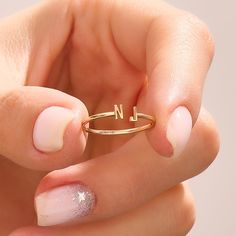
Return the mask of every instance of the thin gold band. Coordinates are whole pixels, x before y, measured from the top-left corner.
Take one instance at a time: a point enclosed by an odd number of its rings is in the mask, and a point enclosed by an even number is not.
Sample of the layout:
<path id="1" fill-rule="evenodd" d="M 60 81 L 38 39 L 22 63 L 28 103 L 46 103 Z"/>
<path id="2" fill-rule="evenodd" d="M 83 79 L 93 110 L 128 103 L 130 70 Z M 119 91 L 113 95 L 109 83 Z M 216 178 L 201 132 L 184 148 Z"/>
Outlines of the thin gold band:
<path id="1" fill-rule="evenodd" d="M 93 129 L 85 126 L 87 124 L 92 121 L 95 120 L 108 117 L 116 116 L 116 113 L 114 112 L 103 112 L 105 113 L 101 113 L 90 116 L 88 120 L 82 123 L 82 126 L 85 131 L 89 133 L 92 133 L 102 135 L 122 135 L 135 133 L 143 131 L 151 128 L 155 125 L 155 121 L 154 117 L 141 113 L 137 113 L 137 118 L 145 119 L 151 121 L 149 124 L 138 127 L 131 128 L 127 129 L 117 130 L 103 130 Z"/>

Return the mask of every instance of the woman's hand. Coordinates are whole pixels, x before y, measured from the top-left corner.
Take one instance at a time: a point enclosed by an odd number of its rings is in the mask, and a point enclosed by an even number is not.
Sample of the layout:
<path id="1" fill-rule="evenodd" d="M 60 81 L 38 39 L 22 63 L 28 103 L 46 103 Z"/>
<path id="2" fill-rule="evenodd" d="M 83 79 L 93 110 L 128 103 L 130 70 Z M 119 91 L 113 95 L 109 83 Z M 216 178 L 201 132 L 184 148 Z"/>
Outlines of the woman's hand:
<path id="1" fill-rule="evenodd" d="M 42 193 L 49 193 L 59 186 L 70 186 L 77 183 L 87 186 L 96 197 L 96 203 L 92 202 L 93 209 L 87 208 L 86 216 L 75 215 L 82 222 L 109 218 L 116 215 L 125 214 L 154 198 L 163 199 L 160 194 L 181 182 L 199 173 L 209 165 L 216 155 L 218 148 L 217 135 L 214 124 L 204 110 L 199 117 L 202 87 L 213 55 L 214 47 L 209 33 L 204 24 L 191 15 L 160 1 L 82 1 L 45 1 L 36 7 L 4 20 L 0 24 L 0 66 L 1 70 L 0 111 L 0 152 L 2 156 L 1 167 L 1 188 L 0 205 L 3 210 L 0 216 L 5 232 L 24 225 L 33 223 L 35 219 L 33 212 L 33 193 L 39 181 L 46 171 L 62 168 L 80 162 L 75 166 L 49 173 L 40 184 L 36 198 L 36 205 L 40 224 L 47 225 L 63 223 L 74 219 L 68 211 L 64 219 L 65 211 L 63 203 L 59 202 L 62 217 L 55 219 L 54 212 L 45 212 L 40 206 L 38 199 L 51 203 Z M 88 115 L 111 110 L 114 104 L 123 104 L 127 115 L 135 104 L 141 112 L 154 115 L 157 121 L 155 127 L 150 131 L 133 136 L 113 137 L 104 137 L 92 135 L 87 139 L 81 128 L 81 122 L 87 119 Z M 125 124 L 118 121 L 104 119 L 100 124 L 104 128 L 108 126 L 118 129 Z M 31 171 L 13 164 L 14 163 L 38 171 Z M 25 218 L 19 219 L 23 208 L 25 212 Z M 163 156 L 172 158 L 164 159 Z M 168 196 L 168 192 L 162 196 Z M 130 126 L 127 120 L 126 125 Z M 84 151 L 87 140 L 87 147 Z"/>
<path id="2" fill-rule="evenodd" d="M 38 191 L 46 191 L 46 199 L 41 200 L 43 208 L 39 209 L 38 214 L 41 225 L 52 225 L 53 227 L 40 227 L 36 226 L 24 227 L 15 231 L 11 236 L 29 236 L 33 235 L 42 236 L 75 236 L 91 236 L 102 235 L 106 236 L 133 235 L 141 236 L 146 235 L 150 236 L 158 235 L 165 236 L 186 235 L 193 225 L 195 218 L 195 212 L 193 199 L 186 186 L 180 185 L 171 189 L 170 188 L 183 180 L 188 178 L 204 170 L 211 162 L 216 154 L 218 143 L 216 139 L 215 127 L 213 122 L 208 113 L 202 110 L 201 114 L 194 128 L 188 145 L 183 154 L 178 159 L 166 161 L 152 151 L 148 143 L 138 143 L 140 149 L 134 146 L 131 141 L 118 150 L 103 157 L 99 157 L 83 163 L 60 170 L 49 173 L 43 180 L 40 185 Z M 71 187 L 81 183 L 85 183 L 96 193 L 97 201 L 95 208 L 84 218 L 77 217 L 73 218 L 76 214 L 76 208 L 74 208 L 74 199 L 76 195 Z M 63 222 L 61 220 L 75 222 L 70 226 L 53 226 L 56 223 Z M 126 149 L 129 145 L 130 149 Z"/>

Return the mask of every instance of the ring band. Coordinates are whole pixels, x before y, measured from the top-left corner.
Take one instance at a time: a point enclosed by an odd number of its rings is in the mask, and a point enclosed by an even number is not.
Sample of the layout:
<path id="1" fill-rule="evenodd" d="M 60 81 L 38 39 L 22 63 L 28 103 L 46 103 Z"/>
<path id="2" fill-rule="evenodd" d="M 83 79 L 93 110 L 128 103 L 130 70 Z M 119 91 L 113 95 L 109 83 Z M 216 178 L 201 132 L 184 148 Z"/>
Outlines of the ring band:
<path id="1" fill-rule="evenodd" d="M 153 116 L 137 112 L 136 107 L 132 108 L 134 109 L 134 116 L 131 116 L 130 119 L 131 122 L 134 122 L 138 120 L 138 118 L 139 118 L 151 121 L 147 124 L 142 126 L 132 128 L 117 130 L 109 130 L 95 129 L 87 127 L 86 126 L 88 123 L 95 120 L 114 116 L 117 120 L 119 115 L 122 120 L 123 118 L 123 108 L 121 104 L 120 107 L 120 111 L 117 109 L 118 105 L 115 105 L 115 111 L 111 112 L 106 112 L 93 115 L 89 117 L 89 119 L 82 123 L 83 130 L 89 133 L 97 134 L 102 135 L 122 135 L 131 134 L 143 131 L 152 128 L 155 124 L 155 119 Z"/>

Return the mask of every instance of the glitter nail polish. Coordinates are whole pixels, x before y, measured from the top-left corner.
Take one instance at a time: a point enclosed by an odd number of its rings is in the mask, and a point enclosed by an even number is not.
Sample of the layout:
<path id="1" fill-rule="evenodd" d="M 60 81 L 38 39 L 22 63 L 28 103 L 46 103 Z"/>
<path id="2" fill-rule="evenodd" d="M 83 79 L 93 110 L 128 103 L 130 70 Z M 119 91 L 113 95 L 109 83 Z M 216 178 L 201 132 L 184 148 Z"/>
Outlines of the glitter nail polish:
<path id="1" fill-rule="evenodd" d="M 35 202 L 38 219 L 38 225 L 43 226 L 49 226 L 61 224 L 73 221 L 81 218 L 82 217 L 86 216 L 91 213 L 95 206 L 96 198 L 94 193 L 86 186 L 79 183 L 80 184 L 74 184 L 61 186 L 40 194 L 36 197 Z"/>

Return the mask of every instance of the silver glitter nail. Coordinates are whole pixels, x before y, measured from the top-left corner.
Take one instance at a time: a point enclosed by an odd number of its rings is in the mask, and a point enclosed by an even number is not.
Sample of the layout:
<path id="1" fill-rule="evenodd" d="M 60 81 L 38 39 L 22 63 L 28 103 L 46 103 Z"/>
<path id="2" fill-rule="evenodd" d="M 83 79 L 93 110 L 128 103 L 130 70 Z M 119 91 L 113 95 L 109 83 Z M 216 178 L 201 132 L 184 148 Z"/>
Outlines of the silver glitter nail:
<path id="1" fill-rule="evenodd" d="M 75 184 L 66 185 L 55 188 L 51 190 L 38 195 L 36 198 L 36 209 L 38 217 L 38 224 L 41 226 L 48 226 L 61 224 L 72 221 L 77 220 L 82 217 L 89 215 L 94 208 L 96 203 L 96 198 L 94 193 L 86 186 L 80 183 L 73 183 Z"/>
<path id="2" fill-rule="evenodd" d="M 86 186 L 82 185 L 75 185 L 74 188 L 74 193 L 72 197 L 72 201 L 74 201 L 78 208 L 74 209 L 74 215 L 82 217 L 87 215 L 94 207 L 95 203 L 95 197 L 94 193 L 89 190 Z"/>

